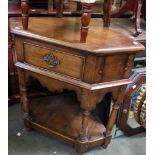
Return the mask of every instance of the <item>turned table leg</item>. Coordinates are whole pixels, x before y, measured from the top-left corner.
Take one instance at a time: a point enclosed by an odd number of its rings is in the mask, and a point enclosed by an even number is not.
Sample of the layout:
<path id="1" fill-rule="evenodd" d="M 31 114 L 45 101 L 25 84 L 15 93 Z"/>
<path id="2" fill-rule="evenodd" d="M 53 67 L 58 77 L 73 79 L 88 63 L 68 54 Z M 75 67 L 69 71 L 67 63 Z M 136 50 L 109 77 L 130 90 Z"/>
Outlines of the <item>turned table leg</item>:
<path id="1" fill-rule="evenodd" d="M 118 92 L 118 94 L 116 100 L 114 98 L 114 103 L 109 119 L 106 129 L 105 137 L 105 141 L 103 145 L 104 148 L 106 148 L 110 142 L 111 140 L 111 132 L 116 121 L 117 114 L 118 110 L 119 109 L 122 102 L 123 102 L 124 94 L 125 96 L 125 91 L 127 86 L 125 85 L 121 86 L 120 85 Z M 133 65 L 135 56 L 136 55 L 132 54 L 128 56 L 128 61 L 127 59 L 126 65 L 124 69 L 124 73 L 123 78 L 125 79 L 129 78 Z"/>
<path id="2" fill-rule="evenodd" d="M 75 148 L 78 154 L 80 154 L 84 152 L 88 149 L 88 120 L 90 113 L 90 111 L 86 110 L 83 111 L 82 122 L 80 135 L 75 144 Z"/>
<path id="3" fill-rule="evenodd" d="M 90 114 L 91 113 L 87 110 L 84 110 L 83 114 L 82 125 L 80 136 L 80 140 L 83 141 L 87 141 L 88 139 L 87 135 L 88 133 L 88 118 Z"/>
<path id="4" fill-rule="evenodd" d="M 88 134 L 88 122 L 90 114 L 90 112 L 94 109 L 95 109 L 97 102 L 97 98 L 95 93 L 88 90 L 83 89 L 83 90 L 80 91 L 80 93 L 78 93 L 78 98 L 80 102 L 80 106 L 83 111 L 82 115 L 82 119 L 81 126 L 80 134 L 75 143 L 75 148 L 78 154 L 80 154 L 84 152 L 88 149 L 89 145 Z M 89 97 L 89 101 L 88 99 Z"/>
<path id="5" fill-rule="evenodd" d="M 21 4 L 22 16 L 22 21 L 23 29 L 26 30 L 28 29 L 28 16 L 29 6 L 28 2 L 29 4 L 29 0 L 21 0 Z"/>
<path id="6" fill-rule="evenodd" d="M 106 129 L 105 137 L 105 141 L 103 145 L 103 148 L 107 148 L 107 147 L 110 142 L 112 137 L 111 132 L 116 121 L 117 115 L 118 110 L 123 100 L 126 87 L 127 86 L 124 86 L 120 87 L 118 96 L 117 97 L 115 102 L 114 100 L 114 105 L 113 105 L 111 113 L 109 119 Z"/>
<path id="7" fill-rule="evenodd" d="M 82 24 L 81 31 L 81 36 L 80 41 L 81 43 L 85 43 L 86 41 L 87 36 L 88 32 L 89 24 L 90 22 L 92 9 L 93 3 L 82 3 L 82 15 L 81 20 Z"/>
<path id="8" fill-rule="evenodd" d="M 103 9 L 103 15 L 104 13 L 103 18 L 103 23 L 104 27 L 109 27 L 110 25 L 111 12 L 112 6 L 112 0 L 104 0 Z"/>
<path id="9" fill-rule="evenodd" d="M 30 128 L 30 121 L 29 123 L 30 119 L 29 108 L 29 104 L 27 96 L 26 84 L 24 72 L 22 69 L 18 68 L 19 82 L 20 89 L 21 99 L 21 105 L 23 113 L 24 119 L 24 124 L 27 130 L 30 130 L 31 126 Z"/>

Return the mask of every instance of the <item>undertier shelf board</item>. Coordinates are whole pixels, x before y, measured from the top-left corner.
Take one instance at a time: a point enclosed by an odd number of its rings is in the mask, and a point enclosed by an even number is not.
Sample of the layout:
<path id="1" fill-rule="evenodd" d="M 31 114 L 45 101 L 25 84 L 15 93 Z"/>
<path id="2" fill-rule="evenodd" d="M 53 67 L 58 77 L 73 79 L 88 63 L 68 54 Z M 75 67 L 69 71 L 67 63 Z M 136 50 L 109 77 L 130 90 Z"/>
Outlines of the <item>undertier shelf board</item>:
<path id="1" fill-rule="evenodd" d="M 52 96 L 38 98 L 34 98 L 30 99 L 30 109 L 32 120 L 32 122 L 34 122 L 39 125 L 43 126 L 48 129 L 65 136 L 71 139 L 75 140 L 79 137 L 82 123 L 82 111 L 80 107 L 80 103 L 77 101 L 76 96 L 74 93 L 67 93 L 69 94 L 64 94 Z M 106 130 L 103 124 L 92 115 L 91 115 L 88 122 L 88 140 L 91 142 L 101 139 L 104 139 L 104 134 Z"/>

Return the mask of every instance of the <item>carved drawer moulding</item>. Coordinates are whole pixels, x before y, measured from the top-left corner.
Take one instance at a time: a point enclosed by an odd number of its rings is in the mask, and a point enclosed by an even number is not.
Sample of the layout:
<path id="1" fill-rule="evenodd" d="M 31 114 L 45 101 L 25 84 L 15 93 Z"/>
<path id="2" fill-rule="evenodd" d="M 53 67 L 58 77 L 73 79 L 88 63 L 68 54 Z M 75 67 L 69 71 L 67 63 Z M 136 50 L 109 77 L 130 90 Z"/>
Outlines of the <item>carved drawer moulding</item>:
<path id="1" fill-rule="evenodd" d="M 85 62 L 85 57 L 69 53 L 66 53 L 64 52 L 60 49 L 56 49 L 55 47 L 48 48 L 44 46 L 40 46 L 36 44 L 33 44 L 28 42 L 24 42 L 23 44 L 24 58 L 25 62 L 29 64 L 30 64 L 47 69 L 61 73 L 65 75 L 68 75 L 74 78 L 78 79 L 82 79 L 83 74 L 84 70 Z M 45 56 L 47 60 L 47 55 L 49 60 L 51 57 L 51 60 L 56 62 L 57 63 L 53 66 L 49 65 L 45 59 Z M 35 58 L 35 59 L 33 58 L 34 56 Z M 69 71 L 72 70 L 72 72 Z M 72 63 L 71 65 L 69 64 Z"/>

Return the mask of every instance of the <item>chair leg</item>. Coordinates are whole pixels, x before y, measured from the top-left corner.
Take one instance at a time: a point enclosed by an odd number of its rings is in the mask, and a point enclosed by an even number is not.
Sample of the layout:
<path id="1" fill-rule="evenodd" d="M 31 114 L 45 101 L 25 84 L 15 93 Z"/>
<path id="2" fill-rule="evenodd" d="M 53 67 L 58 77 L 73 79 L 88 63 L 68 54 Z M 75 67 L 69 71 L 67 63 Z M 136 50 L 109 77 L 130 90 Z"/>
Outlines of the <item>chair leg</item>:
<path id="1" fill-rule="evenodd" d="M 21 0 L 21 4 L 22 16 L 22 25 L 24 30 L 27 30 L 28 28 L 28 18 L 29 4 L 29 0 Z"/>
<path id="2" fill-rule="evenodd" d="M 63 15 L 63 6 L 64 0 L 55 0 L 56 14 L 57 17 L 62 17 Z"/>
<path id="3" fill-rule="evenodd" d="M 68 0 L 64 0 L 63 7 L 64 5 L 64 10 L 67 11 L 69 11 L 69 1 Z"/>
<path id="4" fill-rule="evenodd" d="M 81 31 L 81 36 L 80 41 L 81 43 L 85 43 L 86 41 L 87 36 L 88 32 L 88 28 L 90 27 L 88 27 L 90 22 L 92 9 L 93 3 L 82 3 L 82 15 L 81 20 L 82 24 Z"/>
<path id="5" fill-rule="evenodd" d="M 77 11 L 81 11 L 82 9 L 82 7 L 81 2 L 77 2 Z"/>
<path id="6" fill-rule="evenodd" d="M 103 23 L 104 27 L 109 27 L 110 25 L 111 12 L 112 6 L 112 0 L 104 0 L 103 9 L 103 15 L 104 13 L 103 18 Z"/>
<path id="7" fill-rule="evenodd" d="M 140 24 L 140 19 L 142 4 L 143 0 L 138 0 L 137 2 L 137 6 L 135 12 L 135 16 L 136 20 L 135 25 L 135 31 L 136 31 L 134 35 L 135 36 L 137 36 L 142 33 L 141 27 Z"/>
<path id="8" fill-rule="evenodd" d="M 53 11 L 53 7 L 54 3 L 53 5 L 53 0 L 48 0 L 48 13 L 52 13 Z"/>

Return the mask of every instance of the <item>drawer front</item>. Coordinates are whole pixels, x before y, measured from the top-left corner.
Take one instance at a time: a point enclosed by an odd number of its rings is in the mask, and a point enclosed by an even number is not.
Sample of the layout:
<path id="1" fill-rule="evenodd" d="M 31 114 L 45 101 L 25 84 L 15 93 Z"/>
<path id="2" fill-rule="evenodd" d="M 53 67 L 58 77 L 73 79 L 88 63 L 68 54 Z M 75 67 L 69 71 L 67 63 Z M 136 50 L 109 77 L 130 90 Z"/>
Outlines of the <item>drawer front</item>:
<path id="1" fill-rule="evenodd" d="M 50 48 L 42 47 L 44 46 L 40 46 L 33 44 L 24 42 L 24 58 L 26 63 L 40 67 L 66 75 L 73 77 L 73 78 L 82 79 L 83 70 L 84 66 L 85 58 L 81 56 L 75 55 L 58 50 Z"/>

